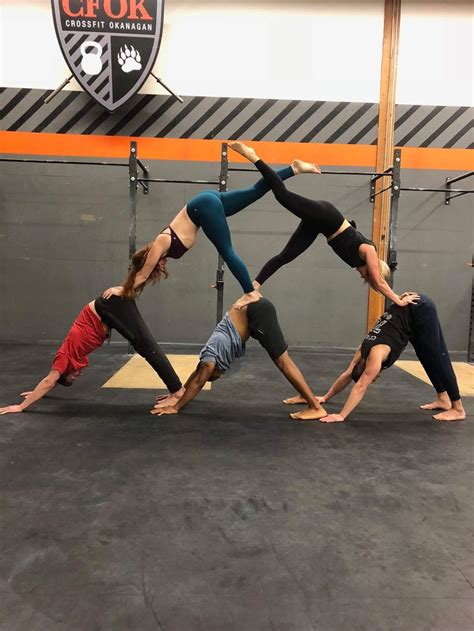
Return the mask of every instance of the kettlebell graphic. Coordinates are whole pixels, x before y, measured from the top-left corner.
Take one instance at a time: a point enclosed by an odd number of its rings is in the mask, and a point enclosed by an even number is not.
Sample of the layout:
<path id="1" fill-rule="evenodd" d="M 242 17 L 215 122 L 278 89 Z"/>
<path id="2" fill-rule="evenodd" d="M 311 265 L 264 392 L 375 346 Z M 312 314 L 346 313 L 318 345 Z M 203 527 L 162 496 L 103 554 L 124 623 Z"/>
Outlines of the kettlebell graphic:
<path id="1" fill-rule="evenodd" d="M 81 45 L 80 49 L 82 57 L 81 65 L 84 72 L 89 75 L 98 75 L 102 69 L 101 54 L 102 56 L 102 47 L 99 43 L 92 41 L 86 41 Z M 93 48 L 96 51 L 85 52 L 89 48 Z"/>

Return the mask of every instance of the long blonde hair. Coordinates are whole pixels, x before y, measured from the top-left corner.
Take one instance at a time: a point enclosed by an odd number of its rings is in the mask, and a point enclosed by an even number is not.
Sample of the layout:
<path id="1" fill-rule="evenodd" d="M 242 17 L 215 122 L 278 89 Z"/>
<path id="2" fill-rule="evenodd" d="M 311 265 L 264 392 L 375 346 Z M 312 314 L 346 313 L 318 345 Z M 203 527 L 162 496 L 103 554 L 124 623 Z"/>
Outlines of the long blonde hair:
<path id="1" fill-rule="evenodd" d="M 383 259 L 379 259 L 379 268 L 381 276 L 387 283 L 390 278 L 391 276 L 391 270 L 389 266 Z"/>
<path id="2" fill-rule="evenodd" d="M 383 259 L 379 259 L 379 271 L 381 276 L 384 281 L 388 283 L 391 276 L 391 270 L 389 266 Z M 375 291 L 379 291 L 376 285 L 374 280 L 373 280 L 368 273 L 364 278 L 364 283 L 369 284 Z"/>
<path id="3" fill-rule="evenodd" d="M 166 278 L 169 276 L 164 259 L 160 259 L 148 278 L 145 282 L 141 283 L 138 287 L 134 288 L 135 279 L 137 274 L 143 267 L 153 243 L 150 243 L 134 253 L 131 259 L 129 267 L 129 272 L 123 284 L 123 296 L 126 298 L 133 299 L 140 295 L 146 284 L 150 282 L 154 284 L 162 278 Z"/>

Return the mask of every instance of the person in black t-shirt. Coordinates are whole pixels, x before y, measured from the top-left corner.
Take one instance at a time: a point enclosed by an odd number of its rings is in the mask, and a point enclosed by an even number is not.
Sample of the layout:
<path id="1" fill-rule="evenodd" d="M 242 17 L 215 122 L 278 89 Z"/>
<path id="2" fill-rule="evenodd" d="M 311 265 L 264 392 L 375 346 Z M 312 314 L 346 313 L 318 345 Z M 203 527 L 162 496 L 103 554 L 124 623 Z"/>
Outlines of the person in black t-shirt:
<path id="1" fill-rule="evenodd" d="M 360 402 L 364 396 L 370 384 L 380 376 L 381 371 L 393 365 L 410 341 L 437 394 L 435 401 L 419 407 L 426 410 L 443 410 L 432 418 L 441 421 L 451 421 L 464 420 L 466 416 L 461 400 L 456 378 L 446 346 L 434 302 L 427 296 L 420 293 L 417 302 L 403 308 L 396 305 L 389 307 L 365 338 L 348 367 L 338 378 L 323 397 L 318 397 L 319 403 L 324 403 L 344 389 L 352 379 L 355 383 L 340 413 L 329 415 L 319 420 L 323 422 L 343 422 Z M 300 403 L 298 396 L 284 401 L 289 404 Z"/>

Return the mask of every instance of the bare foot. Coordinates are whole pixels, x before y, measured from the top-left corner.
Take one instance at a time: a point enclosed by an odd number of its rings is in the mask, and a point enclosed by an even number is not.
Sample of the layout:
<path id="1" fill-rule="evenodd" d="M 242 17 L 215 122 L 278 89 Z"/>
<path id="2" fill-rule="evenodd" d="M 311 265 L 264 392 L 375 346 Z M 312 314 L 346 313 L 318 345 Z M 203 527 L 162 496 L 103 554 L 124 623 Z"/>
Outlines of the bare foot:
<path id="1" fill-rule="evenodd" d="M 455 409 L 456 408 L 452 408 L 448 410 L 435 415 L 433 415 L 433 419 L 440 421 L 461 421 L 466 419 L 466 415 L 464 410 L 460 411 Z"/>
<path id="2" fill-rule="evenodd" d="M 295 174 L 310 173 L 321 174 L 321 170 L 319 166 L 315 164 L 309 163 L 295 158 L 291 165 L 292 169 Z"/>
<path id="3" fill-rule="evenodd" d="M 185 392 L 185 388 L 181 387 L 178 391 L 162 398 L 157 397 L 156 402 L 153 409 L 160 409 L 164 407 L 173 407 L 181 398 Z"/>
<path id="4" fill-rule="evenodd" d="M 240 142 L 235 141 L 229 143 L 229 147 L 244 157 L 251 162 L 254 163 L 259 160 L 259 158 L 256 153 L 254 149 Z"/>
<path id="5" fill-rule="evenodd" d="M 301 396 L 300 395 L 296 395 L 296 396 L 289 398 L 283 400 L 283 403 L 288 405 L 301 404 L 305 404 L 307 403 L 305 399 Z"/>
<path id="6" fill-rule="evenodd" d="M 290 414 L 291 418 L 295 420 L 318 420 L 328 415 L 324 408 L 321 407 L 317 409 L 312 408 L 308 408 L 300 412 Z"/>
<path id="7" fill-rule="evenodd" d="M 304 398 L 299 395 L 296 395 L 296 396 L 289 398 L 283 400 L 283 403 L 288 405 L 301 404 L 306 404 L 307 402 Z M 323 396 L 314 396 L 314 399 L 320 404 L 325 404 L 327 401 L 325 397 Z"/>
<path id="8" fill-rule="evenodd" d="M 328 423 L 333 423 L 344 422 L 345 418 L 340 414 L 333 413 L 321 419 L 321 422 Z"/>
<path id="9" fill-rule="evenodd" d="M 249 304 L 258 301 L 262 296 L 259 291 L 255 290 L 245 294 L 238 300 L 233 304 L 233 308 L 240 310 Z"/>
<path id="10" fill-rule="evenodd" d="M 431 403 L 427 404 L 419 405 L 420 409 L 425 410 L 447 410 L 451 409 L 451 403 L 452 402 L 437 398 L 436 400 Z"/>

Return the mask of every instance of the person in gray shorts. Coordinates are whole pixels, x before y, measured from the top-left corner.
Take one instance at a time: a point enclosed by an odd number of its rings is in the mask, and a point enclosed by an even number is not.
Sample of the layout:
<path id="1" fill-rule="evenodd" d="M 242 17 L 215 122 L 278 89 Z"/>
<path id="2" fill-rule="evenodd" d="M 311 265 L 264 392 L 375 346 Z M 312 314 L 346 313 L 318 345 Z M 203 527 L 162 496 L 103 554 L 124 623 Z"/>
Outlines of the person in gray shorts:
<path id="1" fill-rule="evenodd" d="M 185 392 L 178 402 L 171 406 L 167 395 L 159 401 L 151 413 L 160 415 L 177 413 L 199 394 L 207 381 L 215 381 L 229 370 L 233 361 L 245 355 L 245 343 L 251 336 L 259 342 L 279 369 L 308 404 L 308 408 L 300 412 L 291 414 L 291 417 L 297 420 L 314 420 L 324 417 L 326 413 L 316 398 L 301 372 L 289 355 L 286 342 L 279 325 L 275 307 L 269 300 L 262 298 L 258 302 L 252 303 L 240 310 L 232 308 L 217 325 L 213 333 L 201 351 L 199 363 L 184 385 Z"/>

